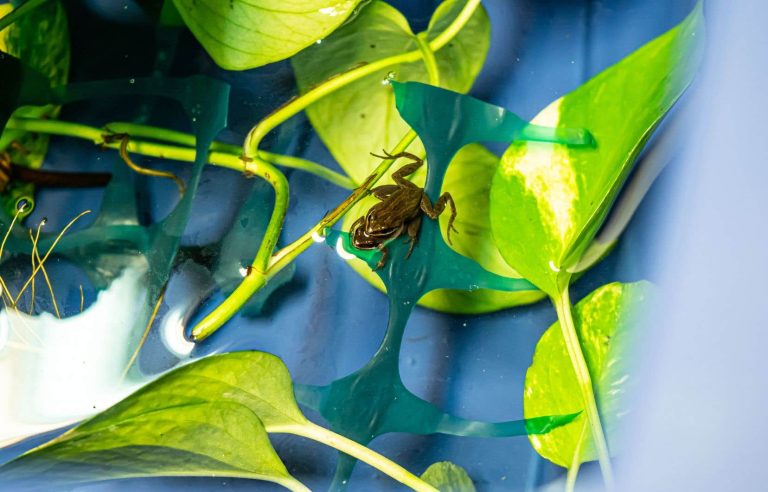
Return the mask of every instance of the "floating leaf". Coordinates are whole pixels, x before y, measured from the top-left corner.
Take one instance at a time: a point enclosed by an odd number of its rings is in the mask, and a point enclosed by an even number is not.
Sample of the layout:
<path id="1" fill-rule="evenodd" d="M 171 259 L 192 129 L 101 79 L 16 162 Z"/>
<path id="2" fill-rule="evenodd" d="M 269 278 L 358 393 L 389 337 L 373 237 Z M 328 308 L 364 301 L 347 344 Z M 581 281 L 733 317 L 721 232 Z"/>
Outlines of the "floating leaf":
<path id="1" fill-rule="evenodd" d="M 266 433 L 308 422 L 295 404 L 292 385 L 287 369 L 276 356 L 259 352 L 239 352 L 212 356 L 172 371 L 141 389 L 121 402 L 50 442 L 0 467 L 0 480 L 4 483 L 29 483 L 42 476 L 46 483 L 70 483 L 117 478 L 152 476 L 230 476 L 269 480 L 294 490 L 307 489 L 290 476 L 269 442 Z"/>
<path id="2" fill-rule="evenodd" d="M 576 305 L 574 311 L 576 328 L 597 396 L 600 413 L 611 448 L 616 446 L 616 428 L 621 418 L 627 411 L 625 398 L 627 386 L 631 380 L 626 362 L 635 331 L 636 310 L 640 304 L 647 302 L 650 285 L 644 282 L 628 284 L 613 283 L 599 288 Z M 524 416 L 580 412 L 584 405 L 577 378 L 566 349 L 560 325 L 557 321 L 543 335 L 537 345 L 532 364 L 526 374 L 524 396 Z M 581 414 L 573 421 L 546 434 L 529 436 L 530 441 L 540 455 L 561 466 L 571 467 L 576 450 L 580 448 L 580 462 L 596 459 L 585 413 Z"/>
<path id="3" fill-rule="evenodd" d="M 474 492 L 475 488 L 471 479 L 465 470 L 461 467 L 450 462 L 445 461 L 435 463 L 429 466 L 420 478 L 436 488 L 441 492 Z"/>
<path id="4" fill-rule="evenodd" d="M 304 0 L 300 1 L 270 0 L 249 1 L 243 0 L 173 0 L 180 15 L 197 39 L 219 66 L 229 70 L 243 70 L 261 66 L 288 58 L 331 33 L 354 12 L 361 0 Z"/>
<path id="5" fill-rule="evenodd" d="M 424 62 L 419 60 L 385 68 L 346 86 L 316 102 L 307 109 L 307 114 L 315 130 L 346 173 L 357 183 L 362 183 L 380 161 L 369 153 L 393 148 L 409 129 L 396 110 L 393 91 L 387 80 L 391 77 L 399 81 L 429 81 Z M 354 21 L 341 28 L 319 44 L 312 46 L 292 59 L 300 92 L 305 93 L 312 87 L 355 66 L 418 50 L 416 37 L 411 30 L 405 17 L 398 11 L 382 1 L 375 1 L 365 8 Z M 483 65 L 490 41 L 490 27 L 487 15 L 481 5 L 456 37 L 444 47 L 435 53 L 443 87 L 460 92 L 467 92 Z M 433 16 L 428 29 L 428 39 L 432 39 L 446 28 L 466 3 L 462 0 L 447 0 L 438 7 Z M 415 142 L 410 148 L 412 152 L 423 155 L 423 147 Z"/>
<path id="6" fill-rule="evenodd" d="M 470 144 L 461 149 L 456 155 L 449 166 L 443 186 L 443 190 L 451 193 L 456 203 L 458 214 L 454 225 L 460 233 L 451 235 L 454 250 L 476 261 L 487 270 L 508 277 L 520 278 L 519 274 L 509 267 L 499 253 L 491 236 L 488 210 L 490 183 L 500 159 L 480 144 Z M 428 293 L 419 301 L 420 305 L 440 311 L 461 314 L 474 314 L 490 312 L 538 301 L 545 295 L 539 290 L 507 292 L 480 289 L 473 292 L 443 289 Z M 378 200 L 372 196 L 358 203 L 344 218 L 342 229 L 346 230 Z M 379 276 L 372 272 L 369 266 L 361 260 L 351 259 L 348 263 L 371 284 L 384 292 L 384 286 Z M 445 238 L 449 213 L 444 213 L 440 218 L 442 233 Z"/>
<path id="7" fill-rule="evenodd" d="M 663 117 L 691 82 L 702 55 L 703 27 L 702 9 L 700 4 L 683 23 L 652 41 L 572 92 L 553 102 L 531 122 L 543 125 L 589 129 L 598 144 L 593 148 L 568 147 L 555 144 L 520 142 L 513 144 L 504 155 L 491 187 L 491 221 L 494 237 L 505 260 L 524 276 L 550 295 L 557 295 L 570 275 L 567 270 L 573 267 L 599 228 L 644 144 Z"/>

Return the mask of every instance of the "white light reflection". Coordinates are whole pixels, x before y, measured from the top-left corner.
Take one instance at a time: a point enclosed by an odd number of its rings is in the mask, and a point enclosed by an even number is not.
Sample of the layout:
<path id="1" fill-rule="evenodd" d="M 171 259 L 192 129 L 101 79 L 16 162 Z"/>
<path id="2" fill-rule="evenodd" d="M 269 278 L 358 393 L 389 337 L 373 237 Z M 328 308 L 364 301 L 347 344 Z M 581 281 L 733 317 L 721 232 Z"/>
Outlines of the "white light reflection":
<path id="1" fill-rule="evenodd" d="M 0 356 L 0 445 L 5 445 L 37 433 L 56 428 L 89 416 L 112 405 L 150 379 L 124 377 L 124 372 L 137 343 L 142 326 L 136 324 L 136 306 L 145 304 L 146 263 L 142 261 L 125 268 L 107 289 L 99 292 L 96 301 L 81 313 L 60 320 L 48 312 L 33 317 L 23 312 L 3 309 L 0 313 L 0 335 L 4 349 Z"/>
<path id="2" fill-rule="evenodd" d="M 347 260 L 354 259 L 357 257 L 350 253 L 345 250 L 343 245 L 343 241 L 341 237 L 338 238 L 336 245 L 336 251 L 339 256 L 343 259 Z"/>
<path id="3" fill-rule="evenodd" d="M 6 316 L 2 316 L 0 319 L 0 353 L 2 353 L 8 343 L 10 335 L 10 329 L 8 320 Z"/>
<path id="4" fill-rule="evenodd" d="M 181 359 L 188 357 L 196 345 L 185 338 L 184 334 L 186 325 L 184 313 L 185 309 L 182 307 L 177 307 L 170 310 L 163 319 L 163 323 L 161 329 L 161 339 L 166 349 Z"/>
<path id="5" fill-rule="evenodd" d="M 319 234 L 318 233 L 317 231 L 313 231 L 311 236 L 314 242 L 317 243 L 321 243 L 325 241 L 325 237 Z"/>

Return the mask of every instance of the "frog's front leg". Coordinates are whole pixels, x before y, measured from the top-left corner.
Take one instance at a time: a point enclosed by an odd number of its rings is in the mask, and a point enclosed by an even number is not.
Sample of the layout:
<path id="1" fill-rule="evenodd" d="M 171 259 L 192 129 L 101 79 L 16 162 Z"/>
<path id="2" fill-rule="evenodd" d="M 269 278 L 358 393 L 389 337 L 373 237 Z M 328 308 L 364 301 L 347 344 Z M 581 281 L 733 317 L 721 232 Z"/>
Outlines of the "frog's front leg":
<path id="1" fill-rule="evenodd" d="M 388 250 L 385 243 L 380 243 L 376 248 L 381 252 L 382 256 L 373 269 L 373 271 L 379 270 L 381 268 L 385 265 L 389 256 Z"/>
<path id="2" fill-rule="evenodd" d="M 373 154 L 376 157 L 384 159 L 397 159 L 402 157 L 410 159 L 412 162 L 402 167 L 392 174 L 392 178 L 398 185 L 411 188 L 418 188 L 416 185 L 405 179 L 405 177 L 411 175 L 423 165 L 424 161 L 420 158 L 413 154 L 408 152 L 402 152 L 392 155 L 384 151 L 385 156 Z"/>
<path id="3" fill-rule="evenodd" d="M 448 222 L 447 237 L 448 243 L 452 245 L 450 237 L 451 230 L 458 233 L 453 224 L 456 218 L 457 214 L 456 206 L 452 197 L 449 192 L 444 192 L 439 198 L 433 207 L 425 193 L 423 196 L 421 202 L 421 208 L 431 219 L 436 220 L 442 214 L 447 203 L 451 209 L 451 215 Z"/>

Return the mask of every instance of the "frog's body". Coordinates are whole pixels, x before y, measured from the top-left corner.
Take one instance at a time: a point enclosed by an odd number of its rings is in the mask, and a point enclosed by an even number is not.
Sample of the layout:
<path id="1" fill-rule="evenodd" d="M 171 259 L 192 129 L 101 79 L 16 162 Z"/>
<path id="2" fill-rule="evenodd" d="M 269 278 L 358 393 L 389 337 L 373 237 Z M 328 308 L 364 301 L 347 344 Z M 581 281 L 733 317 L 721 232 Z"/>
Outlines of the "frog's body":
<path id="1" fill-rule="evenodd" d="M 355 221 L 350 230 L 353 245 L 359 249 L 379 249 L 382 253 L 382 257 L 375 268 L 380 268 L 386 263 L 388 255 L 386 243 L 407 232 L 411 242 L 406 258 L 410 256 L 418 237 L 423 213 L 436 220 L 444 210 L 447 203 L 452 208 L 448 228 L 448 240 L 450 244 L 450 231 L 455 230 L 453 223 L 456 217 L 456 209 L 451 194 L 443 193 L 433 207 L 423 189 L 404 178 L 413 173 L 423 164 L 423 160 L 410 153 L 403 152 L 394 156 L 387 154 L 384 158 L 396 159 L 402 156 L 413 160 L 391 175 L 396 184 L 378 186 L 370 192 L 381 201 L 369 209 L 366 215 Z"/>

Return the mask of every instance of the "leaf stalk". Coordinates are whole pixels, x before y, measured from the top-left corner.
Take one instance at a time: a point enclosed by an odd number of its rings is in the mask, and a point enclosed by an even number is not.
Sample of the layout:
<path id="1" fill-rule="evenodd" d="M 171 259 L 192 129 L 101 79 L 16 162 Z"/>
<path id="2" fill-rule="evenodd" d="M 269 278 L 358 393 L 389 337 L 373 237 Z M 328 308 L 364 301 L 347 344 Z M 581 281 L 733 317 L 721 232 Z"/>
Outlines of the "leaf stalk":
<path id="1" fill-rule="evenodd" d="M 592 381 L 585 357 L 582 350 L 572 313 L 572 306 L 570 300 L 569 289 L 570 277 L 561 282 L 563 286 L 559 294 L 552 299 L 560 324 L 566 348 L 573 367 L 585 407 L 585 412 L 593 441 L 598 455 L 598 459 L 606 488 L 610 492 L 614 490 L 614 479 L 608 446 L 601 422 L 597 405 Z"/>

